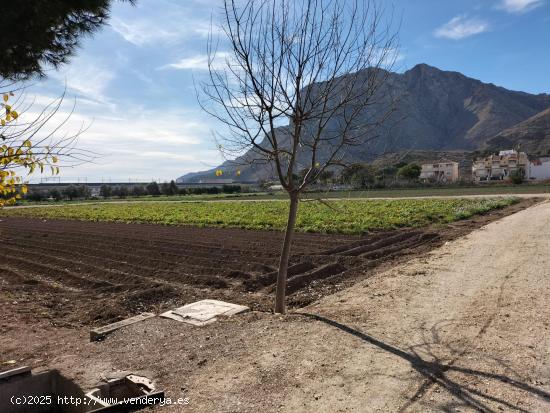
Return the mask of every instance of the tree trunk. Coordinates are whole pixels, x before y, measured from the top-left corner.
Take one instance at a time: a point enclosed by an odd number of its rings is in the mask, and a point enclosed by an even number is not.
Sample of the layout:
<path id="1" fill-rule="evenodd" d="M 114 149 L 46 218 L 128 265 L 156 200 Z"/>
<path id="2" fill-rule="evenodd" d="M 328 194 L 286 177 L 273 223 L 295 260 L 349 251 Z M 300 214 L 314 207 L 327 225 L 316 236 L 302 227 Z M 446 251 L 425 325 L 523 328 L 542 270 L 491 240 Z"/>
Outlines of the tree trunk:
<path id="1" fill-rule="evenodd" d="M 284 241 L 281 254 L 277 279 L 275 306 L 275 313 L 285 314 L 286 310 L 285 306 L 286 296 L 287 273 L 290 255 L 290 252 L 292 241 L 296 220 L 299 201 L 299 197 L 297 193 L 290 193 L 290 204 L 287 224 Z"/>

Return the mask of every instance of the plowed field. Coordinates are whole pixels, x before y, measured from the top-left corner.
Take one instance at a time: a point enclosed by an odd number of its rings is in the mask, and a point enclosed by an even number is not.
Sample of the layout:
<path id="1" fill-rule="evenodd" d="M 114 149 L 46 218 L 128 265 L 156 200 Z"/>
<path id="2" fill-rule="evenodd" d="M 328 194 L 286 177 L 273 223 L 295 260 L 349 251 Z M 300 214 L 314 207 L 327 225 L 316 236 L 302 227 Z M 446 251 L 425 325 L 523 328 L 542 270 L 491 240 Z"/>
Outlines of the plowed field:
<path id="1" fill-rule="evenodd" d="M 142 311 L 158 311 L 205 298 L 219 299 L 247 305 L 256 310 L 269 310 L 271 306 L 279 254 L 283 233 L 274 231 L 257 231 L 234 229 L 91 222 L 3 217 L 0 222 L 0 234 L 3 246 L 0 252 L 0 290 L 2 301 L 13 304 L 19 313 L 28 313 L 29 321 L 40 319 L 59 326 L 73 326 L 105 324 Z M 477 217 L 444 226 L 374 232 L 363 236 L 299 233 L 295 235 L 288 285 L 290 307 L 301 307 L 368 276 L 373 270 L 428 250 L 489 221 L 517 210 L 534 201 L 525 200 L 521 203 Z"/>

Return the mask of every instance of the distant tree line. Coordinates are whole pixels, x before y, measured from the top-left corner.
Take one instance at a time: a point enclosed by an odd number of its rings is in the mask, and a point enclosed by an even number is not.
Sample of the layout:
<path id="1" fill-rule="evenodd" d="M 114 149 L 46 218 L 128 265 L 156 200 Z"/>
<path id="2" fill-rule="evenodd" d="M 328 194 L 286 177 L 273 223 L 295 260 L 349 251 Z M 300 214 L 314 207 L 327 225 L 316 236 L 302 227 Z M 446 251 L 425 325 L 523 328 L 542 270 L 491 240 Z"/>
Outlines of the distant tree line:
<path id="1" fill-rule="evenodd" d="M 177 184 L 173 181 L 162 183 L 160 186 L 157 182 L 152 182 L 146 185 L 135 185 L 131 187 L 127 186 L 117 186 L 103 185 L 101 186 L 99 195 L 104 198 L 118 197 L 119 198 L 149 196 L 160 196 L 191 195 L 214 194 L 218 194 L 222 193 L 226 194 L 239 193 L 243 191 L 241 185 L 223 185 L 221 188 L 215 187 L 178 188 Z"/>
<path id="2" fill-rule="evenodd" d="M 100 187 L 99 196 L 106 199 L 111 198 L 142 197 L 147 196 L 162 196 L 217 194 L 233 194 L 242 192 L 242 187 L 239 185 L 224 185 L 220 187 L 179 188 L 173 179 L 170 183 L 166 182 L 159 185 L 157 182 L 152 182 L 146 185 L 120 185 L 116 186 L 105 184 Z M 38 202 L 50 200 L 56 201 L 69 200 L 84 200 L 93 198 L 89 187 L 85 185 L 70 185 L 61 190 L 55 189 L 48 190 L 40 189 L 31 189 L 24 198 L 28 201 Z"/>
<path id="3" fill-rule="evenodd" d="M 376 166 L 372 164 L 362 163 L 354 164 L 344 169 L 338 174 L 331 170 L 324 170 L 318 176 L 316 184 L 324 186 L 337 185 L 343 185 L 351 187 L 355 189 L 365 189 L 382 188 L 415 184 L 418 183 L 421 171 L 421 166 L 416 163 L 399 162 L 392 165 L 382 166 Z M 300 181 L 308 170 L 301 171 L 294 177 L 296 181 Z"/>
<path id="4" fill-rule="evenodd" d="M 69 186 L 61 190 L 54 188 L 50 190 L 41 190 L 31 189 L 24 198 L 29 201 L 38 202 L 45 201 L 50 199 L 56 201 L 68 200 L 83 199 L 87 199 L 91 198 L 91 192 L 89 188 L 85 185 L 69 185 Z"/>

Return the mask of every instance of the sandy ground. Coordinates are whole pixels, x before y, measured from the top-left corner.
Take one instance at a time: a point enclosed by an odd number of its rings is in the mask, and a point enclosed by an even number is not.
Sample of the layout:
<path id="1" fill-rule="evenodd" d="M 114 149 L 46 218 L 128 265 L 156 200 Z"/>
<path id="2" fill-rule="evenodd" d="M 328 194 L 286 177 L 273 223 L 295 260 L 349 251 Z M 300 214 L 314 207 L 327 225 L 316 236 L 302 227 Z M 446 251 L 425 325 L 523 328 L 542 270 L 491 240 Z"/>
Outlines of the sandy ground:
<path id="1" fill-rule="evenodd" d="M 434 251 L 427 257 L 378 275 L 354 287 L 324 299 L 316 305 L 305 310 L 315 321 L 313 325 L 300 325 L 298 315 L 280 331 L 265 336 L 254 351 L 228 363 L 226 359 L 212 364 L 191 387 L 202 386 L 205 394 L 216 395 L 215 401 L 208 397 L 200 411 L 235 411 L 235 403 L 247 411 L 328 412 L 439 412 L 498 411 L 550 412 L 550 253 L 550 203 L 546 202 L 498 221 Z M 278 404 L 270 407 L 259 399 L 251 403 L 245 396 L 262 394 Z M 262 383 L 262 370 L 273 374 Z"/>
<path id="2" fill-rule="evenodd" d="M 336 361 L 335 366 L 322 374 L 327 380 L 316 380 L 288 393 L 284 407 L 285 411 L 440 411 L 519 411 L 550 412 L 550 256 L 548 252 L 550 241 L 550 203 L 545 203 L 489 225 L 435 251 L 426 260 L 418 260 L 380 275 L 351 289 L 326 299 L 307 311 L 321 317 L 321 322 L 332 327 L 329 337 L 334 341 L 335 357 L 325 358 L 327 363 Z M 304 394 L 314 394 L 314 400 L 303 400 Z"/>
<path id="3" fill-rule="evenodd" d="M 263 312 L 253 312 L 225 319 L 200 329 L 163 319 L 151 319 L 119 331 L 100 343 L 88 343 L 86 331 L 31 324 L 32 314 L 22 314 L 4 307 L 3 326 L 17 326 L 0 334 L 0 361 L 17 355 L 17 361 L 38 368 L 57 368 L 86 388 L 92 386 L 99 380 L 132 372 L 148 375 L 172 398 L 189 397 L 190 404 L 153 408 L 155 412 L 543 412 L 550 411 L 550 213 L 550 202 L 545 202 L 499 220 L 406 263 L 376 274 L 352 287 L 324 298 L 315 304 L 283 317 Z"/>

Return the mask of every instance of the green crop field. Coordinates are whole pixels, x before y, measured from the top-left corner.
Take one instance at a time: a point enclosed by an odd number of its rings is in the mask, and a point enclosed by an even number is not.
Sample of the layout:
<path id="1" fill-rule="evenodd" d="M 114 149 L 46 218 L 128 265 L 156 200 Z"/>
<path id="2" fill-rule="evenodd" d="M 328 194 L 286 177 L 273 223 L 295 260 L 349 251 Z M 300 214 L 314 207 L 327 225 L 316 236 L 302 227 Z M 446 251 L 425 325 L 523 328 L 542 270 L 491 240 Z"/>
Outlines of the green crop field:
<path id="1" fill-rule="evenodd" d="M 32 217 L 50 219 L 74 219 L 79 220 L 167 224 L 172 225 L 186 225 L 232 227 L 251 229 L 266 229 L 283 230 L 285 225 L 289 202 L 274 200 L 267 201 L 190 202 L 185 203 L 139 202 L 112 204 L 89 204 L 46 207 L 7 209 L 0 211 L 1 216 Z M 425 199 L 403 200 L 343 200 L 329 201 L 322 203 L 313 201 L 301 202 L 297 224 L 297 230 L 307 232 L 316 232 L 358 234 L 371 230 L 404 227 L 419 227 L 434 223 L 446 223 L 466 218 L 517 202 L 517 198 L 499 198 L 497 199 Z"/>

